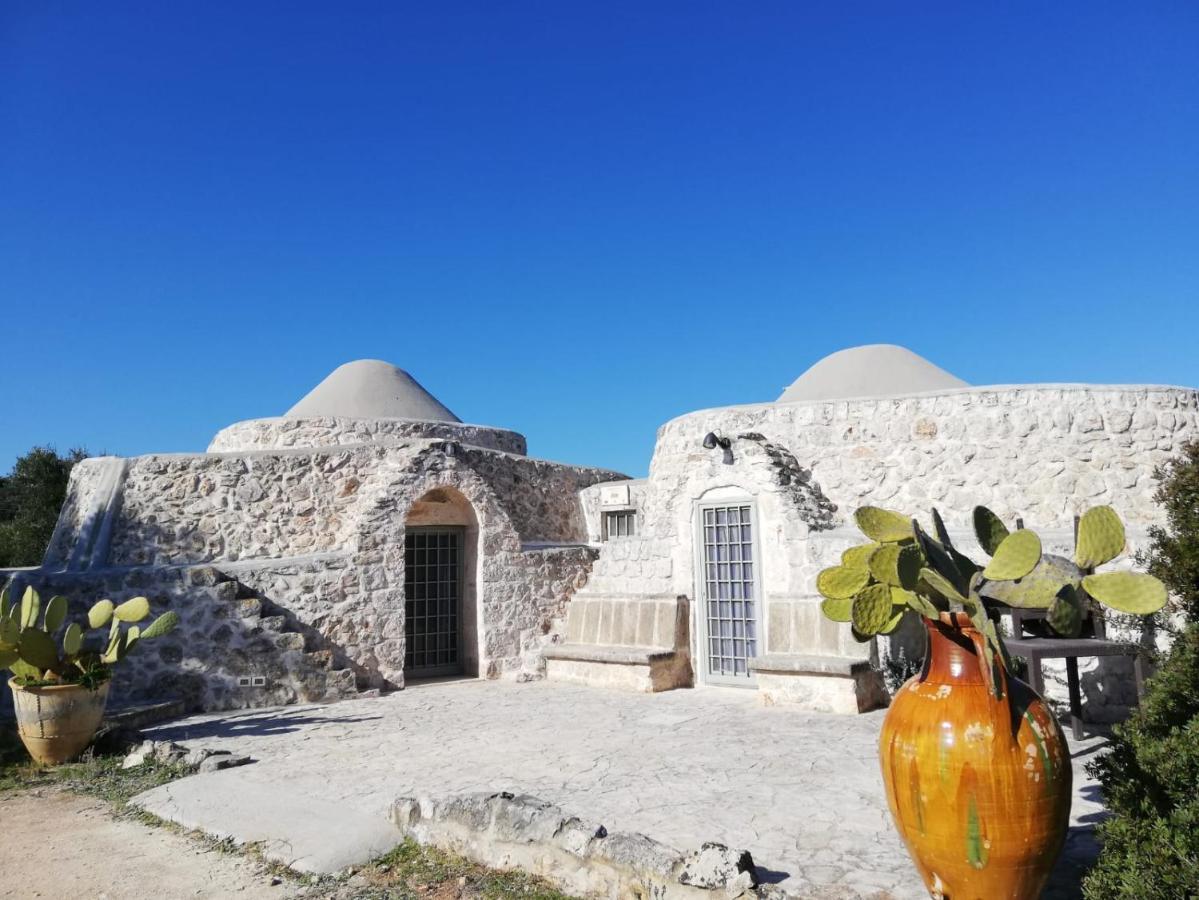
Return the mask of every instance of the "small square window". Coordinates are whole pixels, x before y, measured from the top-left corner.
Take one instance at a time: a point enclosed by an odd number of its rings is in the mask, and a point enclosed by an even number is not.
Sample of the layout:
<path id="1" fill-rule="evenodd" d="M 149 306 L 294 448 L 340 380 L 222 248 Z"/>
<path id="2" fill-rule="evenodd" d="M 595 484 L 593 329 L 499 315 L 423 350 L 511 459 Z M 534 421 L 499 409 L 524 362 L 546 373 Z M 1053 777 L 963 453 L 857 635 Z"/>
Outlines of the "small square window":
<path id="1" fill-rule="evenodd" d="M 619 510 L 604 513 L 604 540 L 606 541 L 614 539 L 632 537 L 636 535 L 636 510 Z"/>

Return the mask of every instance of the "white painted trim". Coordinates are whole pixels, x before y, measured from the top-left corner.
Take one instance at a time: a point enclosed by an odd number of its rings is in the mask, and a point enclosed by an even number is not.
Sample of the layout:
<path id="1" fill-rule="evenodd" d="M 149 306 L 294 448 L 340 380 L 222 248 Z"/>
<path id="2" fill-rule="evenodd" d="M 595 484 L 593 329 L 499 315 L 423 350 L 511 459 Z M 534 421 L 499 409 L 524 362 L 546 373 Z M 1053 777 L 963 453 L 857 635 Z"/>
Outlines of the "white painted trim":
<path id="1" fill-rule="evenodd" d="M 750 507 L 751 543 L 754 569 L 753 592 L 758 614 L 755 657 L 763 655 L 768 643 L 768 622 L 762 578 L 763 564 L 761 554 L 757 497 L 733 486 L 723 486 L 707 490 L 701 498 L 692 501 L 693 572 L 695 601 L 690 604 L 691 633 L 693 637 L 692 658 L 694 681 L 697 686 L 757 690 L 757 676 L 751 673 L 743 682 L 727 680 L 721 676 L 711 677 L 708 671 L 708 651 L 706 577 L 703 535 L 702 512 L 707 509 L 725 508 L 736 505 Z"/>

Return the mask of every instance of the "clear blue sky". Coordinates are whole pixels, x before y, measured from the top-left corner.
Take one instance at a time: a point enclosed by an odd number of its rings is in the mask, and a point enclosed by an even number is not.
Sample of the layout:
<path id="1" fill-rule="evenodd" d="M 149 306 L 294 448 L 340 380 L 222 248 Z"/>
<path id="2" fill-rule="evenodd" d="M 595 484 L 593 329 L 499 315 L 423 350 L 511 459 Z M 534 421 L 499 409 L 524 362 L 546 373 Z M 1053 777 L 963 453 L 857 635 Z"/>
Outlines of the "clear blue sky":
<path id="1" fill-rule="evenodd" d="M 122 453 L 202 450 L 214 431 L 235 420 L 279 414 L 342 361 L 379 357 L 408 369 L 463 419 L 523 430 L 535 455 L 644 473 L 659 424 L 693 408 L 772 399 L 811 362 L 842 346 L 881 341 L 905 344 L 973 383 L 1030 381 L 1199 382 L 1199 6 L 1193 3 L 915 4 L 459 2 L 100 3 L 9 0 L 0 7 L 0 278 L 5 364 L 0 369 L 0 472 L 34 443 Z"/>

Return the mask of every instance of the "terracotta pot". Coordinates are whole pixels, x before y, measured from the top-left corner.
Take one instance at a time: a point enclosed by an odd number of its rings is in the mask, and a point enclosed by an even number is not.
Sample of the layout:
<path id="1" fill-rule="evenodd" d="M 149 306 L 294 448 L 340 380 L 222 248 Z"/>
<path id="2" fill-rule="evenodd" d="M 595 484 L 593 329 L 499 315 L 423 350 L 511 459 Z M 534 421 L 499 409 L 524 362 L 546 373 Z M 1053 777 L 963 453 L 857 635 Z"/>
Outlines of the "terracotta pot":
<path id="1" fill-rule="evenodd" d="M 42 765 L 57 765 L 75 758 L 88 746 L 101 724 L 109 689 L 107 681 L 94 690 L 83 686 L 71 684 L 31 687 L 19 686 L 13 678 L 9 682 L 13 696 L 19 736 L 33 759 Z"/>
<path id="2" fill-rule="evenodd" d="M 926 621 L 930 643 L 922 673 L 909 680 L 896 694 L 884 722 L 880 742 L 880 761 L 892 816 L 932 896 L 952 900 L 1034 900 L 1039 896 L 1065 840 L 1071 800 L 1072 775 L 1069 752 L 1063 733 L 1051 711 L 1028 685 L 1001 672 L 1002 700 L 995 697 L 983 676 L 982 636 L 963 613 L 941 613 L 941 622 Z"/>

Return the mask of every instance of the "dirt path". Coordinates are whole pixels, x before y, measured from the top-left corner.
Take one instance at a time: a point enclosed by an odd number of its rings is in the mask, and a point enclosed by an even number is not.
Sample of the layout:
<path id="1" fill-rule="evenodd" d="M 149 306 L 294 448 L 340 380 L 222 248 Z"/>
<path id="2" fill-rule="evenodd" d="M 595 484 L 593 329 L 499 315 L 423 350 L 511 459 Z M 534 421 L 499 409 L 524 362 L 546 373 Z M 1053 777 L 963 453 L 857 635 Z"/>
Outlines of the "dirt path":
<path id="1" fill-rule="evenodd" d="M 103 801 L 52 789 L 0 793 L 0 819 L 4 824 L 0 886 L 0 898 L 95 898 L 99 900 L 177 900 L 201 898 L 242 898 L 252 900 L 288 900 L 300 894 L 287 882 L 272 886 L 272 876 L 252 860 L 220 852 L 181 833 L 114 817 Z"/>

